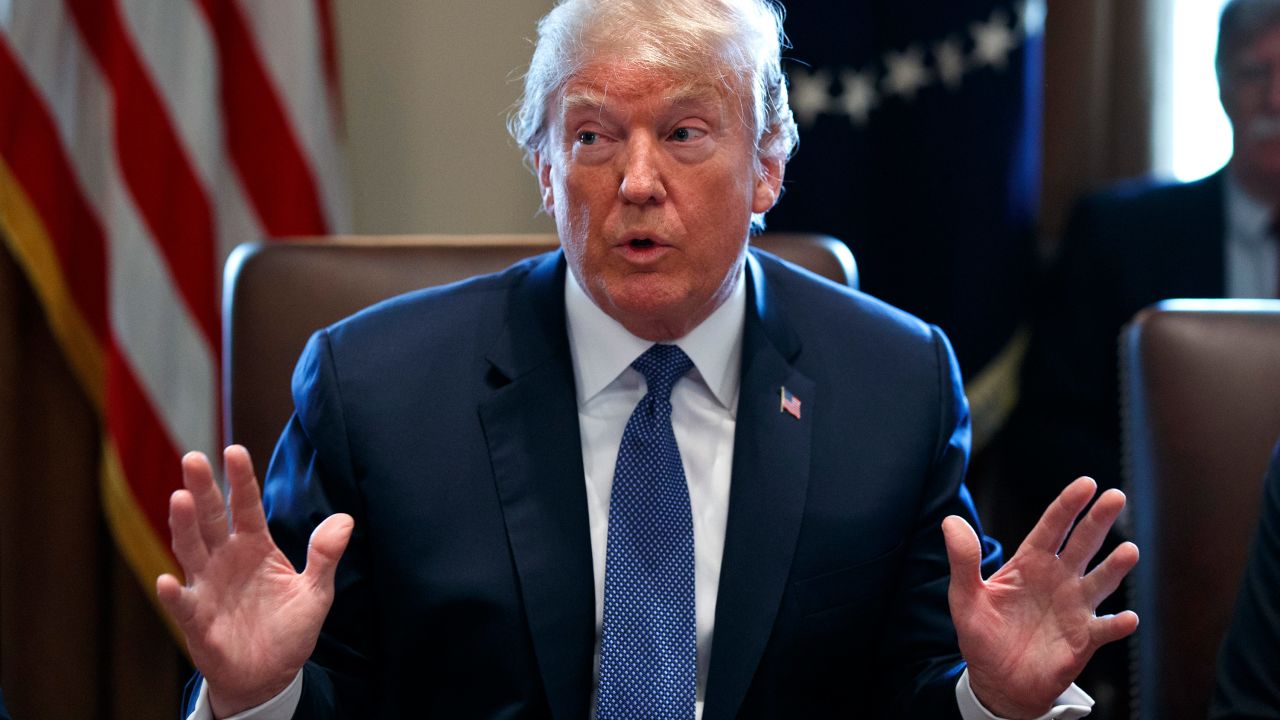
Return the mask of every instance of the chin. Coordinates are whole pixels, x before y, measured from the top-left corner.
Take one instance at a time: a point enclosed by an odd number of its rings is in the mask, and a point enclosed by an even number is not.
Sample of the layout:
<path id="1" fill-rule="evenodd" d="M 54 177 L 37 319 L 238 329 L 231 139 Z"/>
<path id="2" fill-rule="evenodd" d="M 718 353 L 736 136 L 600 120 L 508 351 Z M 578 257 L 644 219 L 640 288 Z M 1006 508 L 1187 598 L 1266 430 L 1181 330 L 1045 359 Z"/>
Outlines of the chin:
<path id="1" fill-rule="evenodd" d="M 660 341 L 676 339 L 686 334 L 700 318 L 695 318 L 693 306 L 687 294 L 663 284 L 623 282 L 620 287 L 614 287 L 608 294 L 608 307 L 604 308 L 607 313 L 634 334 L 647 340 Z"/>

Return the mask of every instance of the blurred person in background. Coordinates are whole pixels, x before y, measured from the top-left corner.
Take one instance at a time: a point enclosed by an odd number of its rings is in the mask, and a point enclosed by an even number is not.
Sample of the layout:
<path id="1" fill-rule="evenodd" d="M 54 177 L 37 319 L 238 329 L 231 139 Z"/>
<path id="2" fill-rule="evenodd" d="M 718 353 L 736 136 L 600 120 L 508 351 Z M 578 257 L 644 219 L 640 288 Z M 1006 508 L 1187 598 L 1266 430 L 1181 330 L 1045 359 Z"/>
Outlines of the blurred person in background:
<path id="1" fill-rule="evenodd" d="M 1018 530 L 1027 528 L 1061 482 L 1087 471 L 1104 487 L 1120 486 L 1119 378 L 1117 368 L 1118 337 L 1122 326 L 1144 307 L 1168 298 L 1276 297 L 1280 279 L 1280 259 L 1276 231 L 1280 201 L 1280 0 L 1231 0 L 1221 14 L 1216 66 L 1222 104 L 1232 124 L 1235 153 L 1225 168 L 1199 181 L 1177 184 L 1131 181 L 1082 199 L 1072 213 L 1038 310 L 1023 376 L 1020 409 L 1013 425 L 1014 481 L 1008 484 L 1022 510 Z"/>
<path id="2" fill-rule="evenodd" d="M 1008 427 L 1008 464 L 998 499 L 1001 532 L 1015 538 L 1026 532 L 1063 481 L 1087 472 L 1104 488 L 1122 485 L 1118 345 L 1120 329 L 1142 308 L 1168 298 L 1276 297 L 1280 271 L 1275 228 L 1280 200 L 1280 0 L 1230 0 L 1221 13 L 1216 65 L 1221 103 L 1232 124 L 1235 153 L 1225 168 L 1190 184 L 1132 180 L 1081 199 L 1074 209 L 1034 310 L 1031 341 L 1022 372 L 1019 405 Z M 1081 680 L 1101 697 L 1127 697 L 1128 656 L 1123 647 L 1105 648 Z M 1119 599 L 1111 598 L 1099 611 L 1119 611 Z M 1116 546 L 1121 538 L 1112 536 L 1106 546 Z"/>

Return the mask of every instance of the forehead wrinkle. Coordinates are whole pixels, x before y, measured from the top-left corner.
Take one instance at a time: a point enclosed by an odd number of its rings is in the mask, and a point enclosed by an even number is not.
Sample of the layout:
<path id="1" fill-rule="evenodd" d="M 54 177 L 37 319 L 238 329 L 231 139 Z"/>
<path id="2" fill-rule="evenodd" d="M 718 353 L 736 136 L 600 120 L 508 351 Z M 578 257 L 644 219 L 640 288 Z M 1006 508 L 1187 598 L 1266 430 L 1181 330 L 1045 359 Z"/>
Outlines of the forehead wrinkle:
<path id="1" fill-rule="evenodd" d="M 657 89 L 665 105 L 674 108 L 699 108 L 699 106 L 711 106 L 722 118 L 725 110 L 723 94 L 713 86 L 698 82 L 687 82 L 665 85 Z M 602 89 L 595 84 L 579 80 L 570 84 L 562 96 L 560 104 L 563 115 L 579 111 L 594 112 L 599 116 L 605 114 L 608 105 L 610 86 L 609 80 L 602 83 Z M 640 82 L 629 82 L 624 85 L 622 93 L 640 94 L 648 83 Z"/>

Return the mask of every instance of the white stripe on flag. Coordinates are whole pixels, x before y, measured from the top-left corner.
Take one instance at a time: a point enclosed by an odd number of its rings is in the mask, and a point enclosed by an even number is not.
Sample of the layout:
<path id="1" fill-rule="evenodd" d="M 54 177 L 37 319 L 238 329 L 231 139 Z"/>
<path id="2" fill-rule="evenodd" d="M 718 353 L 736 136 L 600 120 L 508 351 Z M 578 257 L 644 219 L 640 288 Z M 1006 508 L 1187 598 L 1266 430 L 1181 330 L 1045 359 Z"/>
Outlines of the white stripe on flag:
<path id="1" fill-rule="evenodd" d="M 239 0 L 264 66 L 284 107 L 286 117 L 305 156 L 322 202 L 329 233 L 349 232 L 350 221 L 340 140 L 333 114 L 336 105 L 329 100 L 325 79 L 320 25 L 314 2 L 307 0 L 284 2 L 280 0 Z"/>
<path id="2" fill-rule="evenodd" d="M 127 30 L 146 63 L 150 75 L 213 210 L 219 267 L 224 264 L 226 256 L 240 243 L 260 240 L 264 235 L 261 225 L 248 203 L 244 190 L 226 149 L 222 111 L 219 95 L 220 70 L 212 32 L 205 15 L 189 0 L 121 0 L 121 6 Z"/>
<path id="3" fill-rule="evenodd" d="M 0 28 L 3 28 L 7 35 L 11 30 L 13 21 L 12 8 L 10 0 L 0 0 Z"/>
<path id="4" fill-rule="evenodd" d="M 107 235 L 109 318 L 123 355 L 130 361 L 154 409 L 177 448 L 199 449 L 211 454 L 217 445 L 215 418 L 217 379 L 214 357 L 182 299 L 126 187 L 115 151 L 113 101 L 109 88 L 60 0 L 13 0 L 18 22 L 30 17 L 45 33 L 56 33 L 56 41 L 17 27 L 10 39 L 14 51 L 53 114 L 73 171 Z"/>

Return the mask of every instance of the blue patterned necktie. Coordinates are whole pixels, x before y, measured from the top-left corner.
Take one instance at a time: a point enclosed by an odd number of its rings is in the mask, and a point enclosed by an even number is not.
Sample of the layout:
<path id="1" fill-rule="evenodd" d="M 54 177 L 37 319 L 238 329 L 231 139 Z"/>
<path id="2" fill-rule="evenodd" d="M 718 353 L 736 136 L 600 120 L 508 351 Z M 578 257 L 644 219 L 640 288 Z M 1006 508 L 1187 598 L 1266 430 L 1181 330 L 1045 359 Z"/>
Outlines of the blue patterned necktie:
<path id="1" fill-rule="evenodd" d="M 600 670 L 596 717 L 600 720 L 676 719 L 693 720 L 695 714 L 696 646 L 694 566 L 692 519 L 687 485 L 671 421 L 670 392 L 676 381 L 693 367 L 689 358 L 675 345 L 654 345 L 631 364 L 646 378 L 647 392 L 630 416 L 621 441 L 610 498 Z"/>

